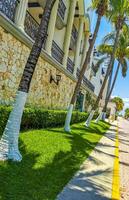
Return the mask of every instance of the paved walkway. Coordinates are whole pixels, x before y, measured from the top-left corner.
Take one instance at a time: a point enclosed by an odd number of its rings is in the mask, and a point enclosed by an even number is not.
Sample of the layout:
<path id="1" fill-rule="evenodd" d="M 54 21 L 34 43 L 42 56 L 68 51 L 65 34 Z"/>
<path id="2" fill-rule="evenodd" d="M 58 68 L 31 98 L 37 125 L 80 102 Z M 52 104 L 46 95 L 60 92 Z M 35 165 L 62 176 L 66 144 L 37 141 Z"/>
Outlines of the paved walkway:
<path id="1" fill-rule="evenodd" d="M 73 178 L 58 196 L 56 200 L 107 200 L 111 199 L 112 193 L 112 182 L 114 163 L 115 144 L 116 128 L 116 124 L 113 124 L 109 131 L 102 138 L 96 147 L 92 152 L 89 158 L 85 161 L 81 167 L 81 168 Z"/>
<path id="2" fill-rule="evenodd" d="M 119 133 L 119 151 L 120 167 L 120 186 L 121 196 L 121 200 L 129 200 L 129 121 L 125 120 L 121 118 L 118 119 Z"/>

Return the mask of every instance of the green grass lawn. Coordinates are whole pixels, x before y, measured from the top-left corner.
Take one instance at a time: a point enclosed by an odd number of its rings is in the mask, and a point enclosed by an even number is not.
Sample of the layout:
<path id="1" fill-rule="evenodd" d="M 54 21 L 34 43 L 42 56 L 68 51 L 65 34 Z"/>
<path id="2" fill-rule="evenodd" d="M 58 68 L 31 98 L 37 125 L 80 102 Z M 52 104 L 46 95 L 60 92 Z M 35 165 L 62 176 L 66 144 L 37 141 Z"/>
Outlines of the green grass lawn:
<path id="1" fill-rule="evenodd" d="M 83 161 L 86 159 L 97 143 L 109 127 L 109 124 L 103 122 L 99 122 L 99 124 L 92 123 L 90 128 L 86 128 L 81 124 L 76 124 L 72 126 L 72 133 L 65 133 L 62 128 L 58 128 L 39 130 L 34 130 L 28 131 L 21 133 L 20 138 L 20 150 L 23 156 L 23 159 L 21 163 L 4 162 L 0 162 L 0 200 L 55 200 L 57 195 L 63 188 L 68 182 L 79 168 Z"/>

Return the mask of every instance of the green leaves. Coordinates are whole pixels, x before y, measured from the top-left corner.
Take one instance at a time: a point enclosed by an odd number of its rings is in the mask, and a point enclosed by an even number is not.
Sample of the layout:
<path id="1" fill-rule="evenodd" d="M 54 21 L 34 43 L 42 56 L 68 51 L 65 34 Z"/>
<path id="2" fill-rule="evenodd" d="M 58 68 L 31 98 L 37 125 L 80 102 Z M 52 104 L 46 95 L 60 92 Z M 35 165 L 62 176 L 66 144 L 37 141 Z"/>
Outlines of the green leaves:
<path id="1" fill-rule="evenodd" d="M 125 113 L 125 118 L 129 118 L 129 108 L 126 108 Z"/>
<path id="2" fill-rule="evenodd" d="M 119 62 L 120 62 L 122 69 L 122 76 L 125 77 L 126 77 L 127 70 L 128 68 L 128 64 L 127 64 L 129 60 L 129 29 L 125 26 L 124 26 L 119 36 L 118 44 L 117 47 L 115 55 L 115 57 L 118 61 Z M 115 39 L 115 32 L 112 32 L 110 33 L 104 37 L 103 42 L 102 44 L 98 46 L 98 51 L 103 55 L 111 55 L 113 51 L 113 46 Z"/>
<path id="3" fill-rule="evenodd" d="M 119 97 L 114 97 L 112 101 L 116 104 L 116 108 L 118 112 L 122 110 L 123 110 L 124 104 L 123 100 Z"/>
<path id="4" fill-rule="evenodd" d="M 63 126 L 66 116 L 66 111 L 62 110 L 47 110 L 40 108 L 34 108 L 28 107 L 24 109 L 24 111 L 21 125 L 21 129 L 23 130 L 28 129 L 39 129 L 43 128 L 52 127 Z M 11 112 L 12 108 L 10 107 L 4 106 L 0 106 L 0 133 L 1 135 L 3 131 L 5 126 L 10 112 Z M 74 111 L 72 117 L 72 123 L 75 123 L 85 121 L 88 115 L 87 113 Z"/>

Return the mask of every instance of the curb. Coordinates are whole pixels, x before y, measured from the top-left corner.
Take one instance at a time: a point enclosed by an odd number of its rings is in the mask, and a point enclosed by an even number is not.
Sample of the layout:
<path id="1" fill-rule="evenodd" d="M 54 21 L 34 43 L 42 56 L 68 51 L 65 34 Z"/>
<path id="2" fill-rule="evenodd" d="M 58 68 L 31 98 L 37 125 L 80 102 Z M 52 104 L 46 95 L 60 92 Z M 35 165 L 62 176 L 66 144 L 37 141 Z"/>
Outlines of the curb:
<path id="1" fill-rule="evenodd" d="M 118 131 L 118 121 L 117 123 L 116 137 L 115 148 L 115 158 L 114 162 L 113 175 L 112 190 L 112 198 L 110 199 L 115 200 L 120 200 L 120 180 L 119 165 L 119 146 Z"/>

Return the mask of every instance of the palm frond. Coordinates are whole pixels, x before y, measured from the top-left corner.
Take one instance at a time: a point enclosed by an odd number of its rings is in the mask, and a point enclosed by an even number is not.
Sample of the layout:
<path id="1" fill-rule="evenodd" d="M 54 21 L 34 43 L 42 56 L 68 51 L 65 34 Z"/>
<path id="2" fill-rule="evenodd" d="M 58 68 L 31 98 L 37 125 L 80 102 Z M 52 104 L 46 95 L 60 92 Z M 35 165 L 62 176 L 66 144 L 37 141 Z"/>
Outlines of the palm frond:
<path id="1" fill-rule="evenodd" d="M 124 58 L 120 60 L 121 65 L 122 69 L 122 76 L 125 77 L 126 77 L 127 72 L 128 68 L 127 60 Z"/>
<path id="2" fill-rule="evenodd" d="M 93 69 L 95 73 L 97 73 L 102 63 L 104 63 L 104 62 L 107 58 L 107 56 L 103 56 L 105 57 L 100 58 L 94 66 L 93 68 L 95 69 Z"/>
<path id="3" fill-rule="evenodd" d="M 97 47 L 97 48 L 100 54 L 101 52 L 102 56 L 104 54 L 111 55 L 111 54 L 113 50 L 113 45 L 106 44 L 102 44 Z"/>
<path id="4" fill-rule="evenodd" d="M 113 42 L 114 42 L 115 38 L 115 32 L 114 31 L 108 34 L 103 38 L 102 43 Z"/>

